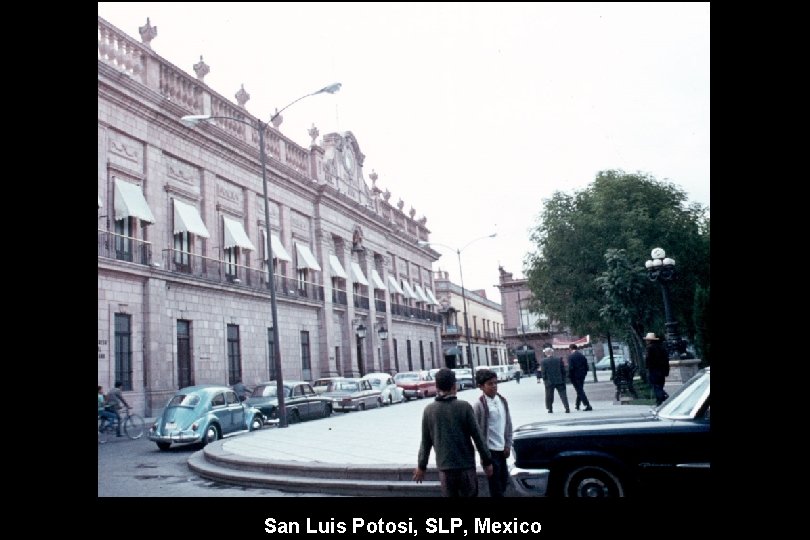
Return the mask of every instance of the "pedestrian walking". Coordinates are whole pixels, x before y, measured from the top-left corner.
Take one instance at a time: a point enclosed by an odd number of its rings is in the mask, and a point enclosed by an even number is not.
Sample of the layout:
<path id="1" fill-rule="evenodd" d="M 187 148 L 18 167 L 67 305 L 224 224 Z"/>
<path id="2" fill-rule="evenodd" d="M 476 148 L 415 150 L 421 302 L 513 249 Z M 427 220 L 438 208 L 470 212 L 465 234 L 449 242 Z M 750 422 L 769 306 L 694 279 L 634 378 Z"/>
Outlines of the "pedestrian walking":
<path id="1" fill-rule="evenodd" d="M 664 388 L 665 380 L 669 373 L 669 358 L 666 350 L 661 343 L 659 338 L 652 331 L 645 336 L 647 347 L 645 360 L 649 375 L 649 380 L 654 392 L 657 406 L 659 405 L 669 397 Z"/>
<path id="2" fill-rule="evenodd" d="M 522 372 L 521 367 L 516 358 L 513 363 L 515 369 L 514 373 L 515 377 L 515 381 L 519 384 L 522 376 Z"/>
<path id="3" fill-rule="evenodd" d="M 565 383 L 566 371 L 565 366 L 561 358 L 552 356 L 554 350 L 550 347 L 546 347 L 543 351 L 545 356 L 541 362 L 542 375 L 545 385 L 545 403 L 548 413 L 553 413 L 554 390 L 557 391 L 564 406 L 566 413 L 570 413 L 570 407 L 567 397 Z"/>
<path id="4" fill-rule="evenodd" d="M 584 384 L 586 376 L 588 372 L 588 363 L 586 358 L 582 353 L 578 351 L 578 345 L 571 343 L 568 348 L 572 351 L 568 358 L 568 367 L 571 381 L 576 393 L 575 408 L 580 411 L 580 404 L 585 406 L 584 411 L 591 411 L 593 410 L 584 391 Z"/>
<path id="5" fill-rule="evenodd" d="M 510 454 L 512 442 L 512 422 L 507 400 L 498 393 L 498 382 L 496 373 L 487 369 L 482 369 L 476 375 L 476 383 L 482 393 L 478 400 L 474 402 L 473 407 L 476 420 L 480 431 L 485 440 L 492 459 L 493 467 L 493 474 L 488 479 L 489 492 L 491 497 L 503 497 L 508 484 L 509 474 L 507 460 Z"/>
<path id="6" fill-rule="evenodd" d="M 436 386 L 438 393 L 434 401 L 427 406 L 423 412 L 421 429 L 422 433 L 417 465 L 413 474 L 413 480 L 419 484 L 423 481 L 431 449 L 435 448 L 437 470 L 438 468 L 442 495 L 446 497 L 476 497 L 478 493 L 474 444 L 480 456 L 482 466 L 488 478 L 493 475 L 492 459 L 486 443 L 479 430 L 472 407 L 468 402 L 457 399 L 455 373 L 448 368 L 441 368 L 435 375 Z"/>

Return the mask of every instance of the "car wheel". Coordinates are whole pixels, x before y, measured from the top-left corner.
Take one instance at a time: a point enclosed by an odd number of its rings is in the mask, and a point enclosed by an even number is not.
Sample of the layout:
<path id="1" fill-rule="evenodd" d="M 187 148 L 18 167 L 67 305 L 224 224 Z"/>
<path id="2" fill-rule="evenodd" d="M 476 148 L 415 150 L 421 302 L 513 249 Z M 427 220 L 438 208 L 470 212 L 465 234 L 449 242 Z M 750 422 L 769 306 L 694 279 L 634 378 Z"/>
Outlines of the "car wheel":
<path id="1" fill-rule="evenodd" d="M 582 465 L 571 468 L 566 474 L 562 486 L 562 496 L 567 497 L 592 498 L 616 498 L 626 496 L 625 488 L 619 476 L 607 467 L 592 465 Z"/>
<path id="2" fill-rule="evenodd" d="M 263 417 L 259 415 L 255 415 L 252 420 L 250 427 L 250 431 L 254 431 L 262 429 L 263 425 Z"/>
<path id="3" fill-rule="evenodd" d="M 419 399 L 423 399 L 425 397 L 421 391 L 418 391 L 417 394 L 417 398 Z"/>
<path id="4" fill-rule="evenodd" d="M 381 397 L 378 397 L 377 400 L 377 407 L 379 408 L 383 407 L 383 401 Z M 390 397 L 389 399 L 389 405 L 390 403 Z"/>
<path id="5" fill-rule="evenodd" d="M 291 424 L 295 424 L 300 422 L 300 415 L 298 410 L 293 410 L 289 412 L 288 417 L 288 423 Z"/>
<path id="6" fill-rule="evenodd" d="M 172 443 L 164 442 L 156 442 L 156 443 L 158 447 L 161 451 L 166 451 L 170 448 L 171 444 Z"/>
<path id="7" fill-rule="evenodd" d="M 389 393 L 388 400 L 388 404 L 389 406 L 393 404 L 393 398 Z"/>
<path id="8" fill-rule="evenodd" d="M 328 403 L 324 403 L 324 412 L 323 417 L 327 418 L 331 416 L 333 411 L 332 408 L 331 404 Z"/>
<path id="9" fill-rule="evenodd" d="M 219 427 L 214 424 L 210 424 L 206 429 L 203 439 L 203 445 L 209 444 L 209 443 L 217 441 L 220 437 Z"/>
<path id="10" fill-rule="evenodd" d="M 364 402 L 361 402 L 359 405 L 359 409 L 360 411 L 364 411 L 366 407 Z"/>

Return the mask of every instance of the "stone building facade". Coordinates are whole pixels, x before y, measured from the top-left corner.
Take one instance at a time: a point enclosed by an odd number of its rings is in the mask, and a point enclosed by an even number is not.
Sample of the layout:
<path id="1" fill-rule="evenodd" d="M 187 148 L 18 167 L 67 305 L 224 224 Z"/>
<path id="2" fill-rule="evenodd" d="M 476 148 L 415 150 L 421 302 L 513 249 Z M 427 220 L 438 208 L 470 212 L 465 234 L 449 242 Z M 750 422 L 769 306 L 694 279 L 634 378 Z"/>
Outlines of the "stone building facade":
<path id="1" fill-rule="evenodd" d="M 442 316 L 442 329 L 441 333 L 443 356 L 443 362 L 440 367 L 453 367 L 469 366 L 471 357 L 473 366 L 488 365 L 506 365 L 508 360 L 506 346 L 504 340 L 504 321 L 500 304 L 486 298 L 485 290 L 472 291 L 464 289 L 462 296 L 462 288 L 450 281 L 447 272 L 439 270 L 433 273 L 437 299 L 440 306 L 439 312 Z M 470 332 L 469 353 L 464 313 L 465 309 L 464 302 L 466 296 L 467 321 Z"/>
<path id="2" fill-rule="evenodd" d="M 210 68 L 200 59 L 193 77 L 156 53 L 151 46 L 157 30 L 146 21 L 140 42 L 98 17 L 98 383 L 109 389 L 117 379 L 123 382 L 126 398 L 143 415 L 156 415 L 178 388 L 195 384 L 233 384 L 239 380 L 250 386 L 276 377 L 266 245 L 269 224 L 282 375 L 286 379 L 312 380 L 324 376 L 358 376 L 367 372 L 404 370 L 407 364 L 427 369 L 441 366 L 441 318 L 431 266 L 438 254 L 416 243 L 430 240 L 425 218 L 390 203 L 391 193 L 376 186 L 377 174 L 368 174 L 373 186 L 367 186 L 361 144 L 351 132 L 325 134 L 319 141 L 317 127 L 308 131 L 313 143 L 305 149 L 281 133 L 278 120 L 264 131 L 268 200 L 264 198 L 257 118 L 247 111 L 248 92 L 240 88 L 233 103 L 203 82 Z M 180 121 L 189 114 L 221 117 L 193 128 Z M 270 224 L 265 222 L 265 204 L 269 205 Z"/>

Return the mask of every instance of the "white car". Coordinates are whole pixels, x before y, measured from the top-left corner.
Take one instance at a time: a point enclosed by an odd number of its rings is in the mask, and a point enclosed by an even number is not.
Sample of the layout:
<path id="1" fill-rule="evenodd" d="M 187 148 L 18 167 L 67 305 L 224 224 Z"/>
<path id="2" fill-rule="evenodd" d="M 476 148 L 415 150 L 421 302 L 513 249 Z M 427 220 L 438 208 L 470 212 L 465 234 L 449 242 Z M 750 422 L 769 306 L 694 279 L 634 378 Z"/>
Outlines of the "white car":
<path id="1" fill-rule="evenodd" d="M 404 401 L 404 397 L 403 390 L 394 383 L 393 377 L 390 374 L 379 372 L 367 374 L 361 378 L 368 380 L 373 388 L 380 391 L 384 405 L 390 405 L 394 403 L 400 403 Z"/>

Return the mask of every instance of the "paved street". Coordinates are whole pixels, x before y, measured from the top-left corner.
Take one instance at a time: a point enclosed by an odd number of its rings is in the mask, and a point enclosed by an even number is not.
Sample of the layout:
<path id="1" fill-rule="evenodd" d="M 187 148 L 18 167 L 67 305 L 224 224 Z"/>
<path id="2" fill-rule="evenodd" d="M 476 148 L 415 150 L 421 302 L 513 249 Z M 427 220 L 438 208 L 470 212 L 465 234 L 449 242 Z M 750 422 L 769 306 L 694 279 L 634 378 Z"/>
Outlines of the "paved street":
<path id="1" fill-rule="evenodd" d="M 244 456 L 279 460 L 318 463 L 375 464 L 415 465 L 419 444 L 419 432 L 422 411 L 433 399 L 422 399 L 364 412 L 336 413 L 330 418 L 306 422 L 283 429 L 268 426 L 258 432 L 242 434 L 226 439 L 223 446 L 229 451 Z M 162 452 L 144 436 L 141 440 L 132 441 L 124 437 L 99 446 L 98 465 L 98 496 L 303 496 L 269 489 L 247 488 L 222 485 L 199 478 L 187 468 L 186 461 L 200 446 L 174 446 L 167 452 Z M 536 383 L 534 377 L 524 377 L 520 383 L 513 381 L 499 384 L 499 392 L 508 399 L 515 427 L 530 422 L 573 417 L 582 415 L 607 416 L 631 412 L 641 414 L 650 406 L 613 404 L 614 386 L 609 381 L 609 371 L 598 375 L 601 382 L 593 383 L 591 374 L 585 388 L 594 409 L 591 413 L 573 410 L 574 394 L 572 386 L 567 387 L 572 413 L 567 415 L 555 395 L 555 412 L 549 416 L 544 407 L 544 385 Z M 480 391 L 472 388 L 459 393 L 459 398 L 471 401 L 478 398 Z M 680 386 L 679 381 L 666 385 L 669 392 Z M 435 454 L 431 453 L 430 465 L 435 466 Z"/>

